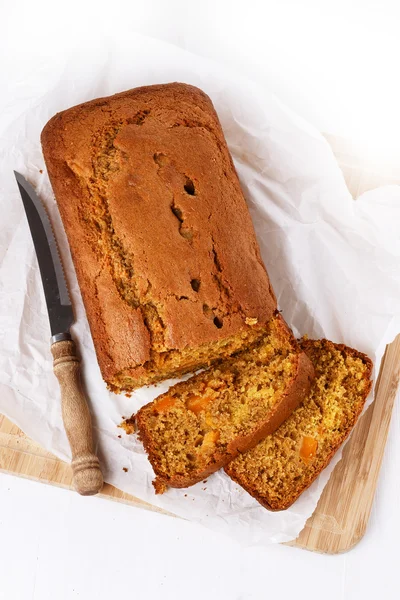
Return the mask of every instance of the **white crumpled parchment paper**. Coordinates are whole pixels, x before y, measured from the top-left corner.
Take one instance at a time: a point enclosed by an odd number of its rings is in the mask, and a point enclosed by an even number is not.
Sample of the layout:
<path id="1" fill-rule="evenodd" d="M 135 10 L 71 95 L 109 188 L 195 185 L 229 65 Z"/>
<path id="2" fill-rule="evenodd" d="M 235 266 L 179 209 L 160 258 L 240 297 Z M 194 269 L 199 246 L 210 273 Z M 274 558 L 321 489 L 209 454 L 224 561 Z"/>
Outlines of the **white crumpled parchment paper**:
<path id="1" fill-rule="evenodd" d="M 1 215 L 0 240 L 0 410 L 40 444 L 63 459 L 69 460 L 69 449 L 61 418 L 58 382 L 53 374 L 49 342 L 50 332 L 39 271 L 23 207 L 12 172 L 17 169 L 33 183 L 48 208 L 58 240 L 76 314 L 73 330 L 83 358 L 84 379 L 90 399 L 95 431 L 106 480 L 121 489 L 187 519 L 194 520 L 248 544 L 263 544 L 293 540 L 313 511 L 338 457 L 293 507 L 284 512 L 270 514 L 222 472 L 187 490 L 173 490 L 156 497 L 151 484 L 153 473 L 140 442 L 117 427 L 121 420 L 168 388 L 170 381 L 155 388 L 141 389 L 130 398 L 109 393 L 102 381 L 66 240 L 46 173 L 39 140 L 42 128 L 53 114 L 80 102 L 146 84 L 180 81 L 197 85 L 210 95 L 218 112 L 246 195 L 263 256 L 284 316 L 296 334 L 327 338 L 353 346 L 372 356 L 376 375 L 385 346 L 400 329 L 400 187 L 390 186 L 370 192 L 353 201 L 328 144 L 315 129 L 296 116 L 267 91 L 213 63 L 162 42 L 132 34 L 118 39 L 93 40 L 69 55 L 44 57 L 20 79 L 3 102 L 0 136 L 0 181 Z"/>

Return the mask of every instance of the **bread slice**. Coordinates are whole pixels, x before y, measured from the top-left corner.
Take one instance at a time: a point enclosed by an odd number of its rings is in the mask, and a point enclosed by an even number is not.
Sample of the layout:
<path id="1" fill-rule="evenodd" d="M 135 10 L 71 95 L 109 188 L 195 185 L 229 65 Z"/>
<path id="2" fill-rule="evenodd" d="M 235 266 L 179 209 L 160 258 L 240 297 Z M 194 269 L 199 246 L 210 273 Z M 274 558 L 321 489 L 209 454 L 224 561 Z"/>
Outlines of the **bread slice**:
<path id="1" fill-rule="evenodd" d="M 162 493 L 168 487 L 187 487 L 200 481 L 226 464 L 236 456 L 257 444 L 262 438 L 276 430 L 298 405 L 308 392 L 314 375 L 311 361 L 300 348 L 281 316 L 277 314 L 268 324 L 265 336 L 250 348 L 206 371 L 201 372 L 187 381 L 178 384 L 152 402 L 143 407 L 135 417 L 141 438 L 157 477 L 154 485 L 157 493 Z"/>
<path id="2" fill-rule="evenodd" d="M 225 467 L 226 473 L 269 510 L 285 510 L 305 491 L 328 464 L 335 453 L 352 430 L 361 412 L 371 387 L 372 362 L 366 355 L 343 345 L 338 345 L 326 340 L 315 341 L 305 339 L 299 344 L 313 363 L 316 376 L 310 392 L 303 404 L 288 418 L 274 434 L 268 436 L 250 451 L 238 457 Z"/>

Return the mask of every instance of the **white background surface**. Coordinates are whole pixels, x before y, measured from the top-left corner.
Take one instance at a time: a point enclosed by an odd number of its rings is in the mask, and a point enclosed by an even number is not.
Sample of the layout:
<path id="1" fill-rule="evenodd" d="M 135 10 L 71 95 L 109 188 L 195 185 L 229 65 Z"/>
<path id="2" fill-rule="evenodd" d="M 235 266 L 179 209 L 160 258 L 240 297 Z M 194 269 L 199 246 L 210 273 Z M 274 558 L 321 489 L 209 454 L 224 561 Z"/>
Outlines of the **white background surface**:
<path id="1" fill-rule="evenodd" d="M 267 598 L 278 593 L 280 598 L 368 599 L 378 597 L 391 600 L 399 597 L 397 539 L 400 529 L 399 502 L 400 432 L 399 411 L 396 405 L 369 529 L 362 542 L 348 554 L 334 557 L 321 556 L 288 547 L 244 548 L 195 525 L 94 498 L 82 498 L 69 492 L 0 474 L 0 600 L 106 598 L 124 595 L 142 600 L 163 598 L 241 600 Z M 400 121 L 395 113 L 400 99 L 396 73 L 400 46 L 398 34 L 399 17 L 395 2 L 325 2 L 297 1 L 229 3 L 207 0 L 192 2 L 81 2 L 64 4 L 37 2 L 0 3 L 5 32 L 0 42 L 1 72 L 11 71 L 16 60 L 34 60 L 74 42 L 74 32 L 94 28 L 114 37 L 122 27 L 158 37 L 224 63 L 266 84 L 288 104 L 322 130 L 356 139 L 370 152 L 392 160 L 400 137 Z M 140 57 L 133 57 L 132 69 Z"/>

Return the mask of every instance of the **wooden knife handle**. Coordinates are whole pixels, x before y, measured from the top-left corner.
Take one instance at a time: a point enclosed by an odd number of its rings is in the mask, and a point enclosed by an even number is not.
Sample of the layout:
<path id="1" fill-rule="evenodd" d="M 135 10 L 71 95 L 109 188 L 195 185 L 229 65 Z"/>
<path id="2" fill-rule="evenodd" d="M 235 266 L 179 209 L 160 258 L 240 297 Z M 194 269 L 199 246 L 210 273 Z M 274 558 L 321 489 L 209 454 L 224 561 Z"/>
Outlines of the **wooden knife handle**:
<path id="1" fill-rule="evenodd" d="M 72 453 L 72 465 L 75 489 L 82 495 L 93 495 L 99 492 L 103 485 L 103 478 L 98 458 L 94 453 L 93 446 L 92 427 L 90 414 L 85 396 L 82 388 L 80 374 L 80 361 L 76 353 L 75 343 L 71 340 L 53 342 L 51 349 L 54 359 L 53 367 L 61 389 L 61 399 L 63 420 Z"/>

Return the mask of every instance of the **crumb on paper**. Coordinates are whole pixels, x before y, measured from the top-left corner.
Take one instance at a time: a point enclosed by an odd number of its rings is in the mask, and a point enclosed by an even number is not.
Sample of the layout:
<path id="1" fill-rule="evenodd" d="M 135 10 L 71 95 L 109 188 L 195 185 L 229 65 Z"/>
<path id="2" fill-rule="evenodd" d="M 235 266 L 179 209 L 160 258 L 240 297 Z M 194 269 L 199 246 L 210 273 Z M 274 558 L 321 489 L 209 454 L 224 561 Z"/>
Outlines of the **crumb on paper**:
<path id="1" fill-rule="evenodd" d="M 206 479 L 202 481 L 204 482 L 202 483 L 207 483 L 208 480 Z"/>
<path id="2" fill-rule="evenodd" d="M 132 397 L 132 394 L 130 392 L 126 392 L 125 395 L 125 397 L 130 398 Z"/>
<path id="3" fill-rule="evenodd" d="M 42 174 L 43 174 L 43 170 L 41 169 L 39 169 L 39 173 Z"/>
<path id="4" fill-rule="evenodd" d="M 258 323 L 258 319 L 255 317 L 246 317 L 245 319 L 245 323 L 250 326 L 254 326 Z"/>
<path id="5" fill-rule="evenodd" d="M 161 480 L 157 477 L 153 480 L 152 484 L 155 490 L 155 492 L 158 496 L 158 494 L 162 494 L 167 490 L 168 486 Z"/>
<path id="6" fill-rule="evenodd" d="M 184 494 L 184 497 L 187 497 L 187 494 Z"/>
<path id="7" fill-rule="evenodd" d="M 136 429 L 135 422 L 135 415 L 133 415 L 129 418 L 122 417 L 124 420 L 117 426 L 123 429 L 126 433 L 128 435 L 132 434 L 134 433 Z"/>
<path id="8" fill-rule="evenodd" d="M 121 439 L 123 437 L 120 435 L 118 435 L 118 438 Z"/>
<path id="9" fill-rule="evenodd" d="M 124 467 L 123 466 L 123 471 L 126 472 L 128 472 L 128 468 Z"/>

